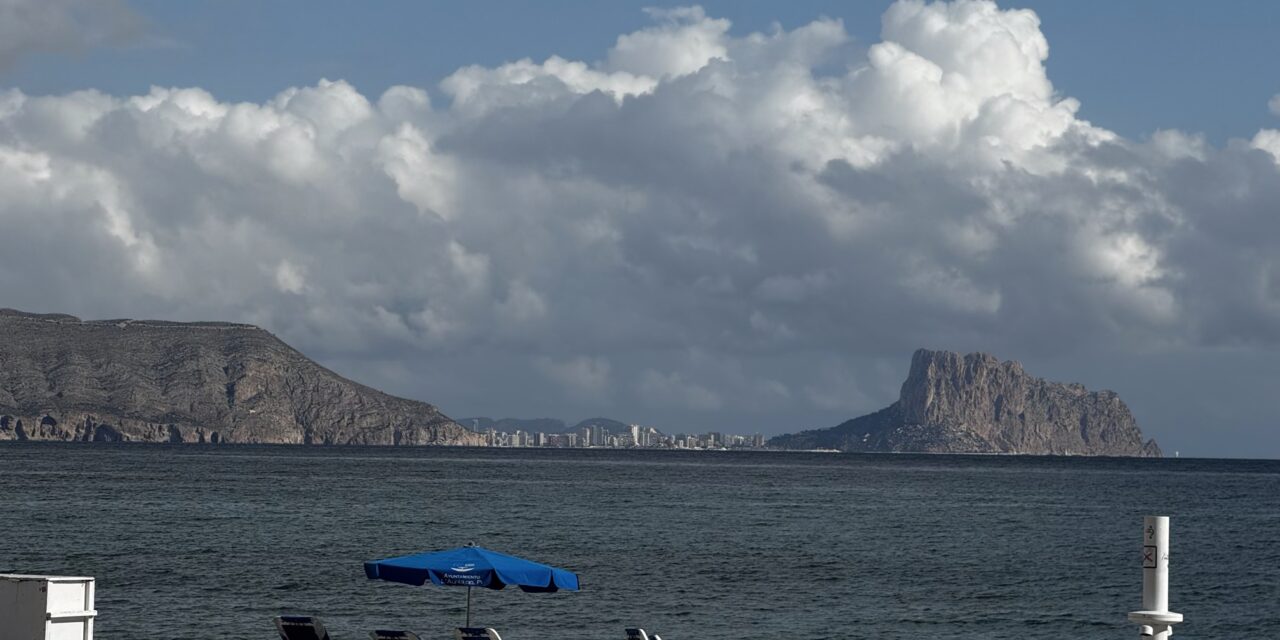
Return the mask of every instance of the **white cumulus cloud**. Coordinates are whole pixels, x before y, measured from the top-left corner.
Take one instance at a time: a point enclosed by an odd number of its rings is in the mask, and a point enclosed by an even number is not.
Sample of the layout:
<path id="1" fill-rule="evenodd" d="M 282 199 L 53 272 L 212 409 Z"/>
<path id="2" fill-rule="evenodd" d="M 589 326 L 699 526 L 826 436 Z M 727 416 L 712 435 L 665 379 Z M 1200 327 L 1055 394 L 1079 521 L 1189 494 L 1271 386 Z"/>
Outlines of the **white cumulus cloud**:
<path id="1" fill-rule="evenodd" d="M 1079 102 L 1055 90 L 1044 67 L 1050 50 L 1035 13 L 974 0 L 937 4 L 903 0 L 885 12 L 881 40 L 858 54 L 841 22 L 821 19 L 794 29 L 738 35 L 728 22 L 695 8 L 652 11 L 652 26 L 620 37 L 594 60 L 551 59 L 461 68 L 437 87 L 399 87 L 368 97 L 340 79 L 287 89 L 263 103 L 231 103 L 198 88 L 157 88 L 142 96 L 115 96 L 89 91 L 37 98 L 14 89 L 0 94 L 0 294 L 10 306 L 104 317 L 226 318 L 260 323 L 348 373 L 385 371 L 394 358 L 415 375 L 392 390 L 424 396 L 460 413 L 479 413 L 497 396 L 518 409 L 609 394 L 625 417 L 643 421 L 751 407 L 743 419 L 776 421 L 817 406 L 835 411 L 883 401 L 898 370 L 855 377 L 843 363 L 905 355 L 918 346 L 982 348 L 1004 355 L 1280 346 L 1280 142 L 1272 130 L 1216 148 L 1194 133 L 1163 130 L 1148 141 L 1128 140 L 1078 117 Z M 526 382 L 550 378 L 563 397 L 546 400 Z"/>

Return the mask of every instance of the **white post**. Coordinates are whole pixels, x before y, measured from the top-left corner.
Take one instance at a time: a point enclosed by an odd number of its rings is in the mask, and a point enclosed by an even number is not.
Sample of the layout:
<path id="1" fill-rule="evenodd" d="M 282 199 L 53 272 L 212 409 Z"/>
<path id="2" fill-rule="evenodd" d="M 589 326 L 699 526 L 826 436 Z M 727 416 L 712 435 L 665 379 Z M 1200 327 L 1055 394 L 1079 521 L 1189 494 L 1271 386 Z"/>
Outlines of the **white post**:
<path id="1" fill-rule="evenodd" d="M 1172 625 L 1183 621 L 1183 615 L 1168 611 L 1169 518 L 1165 516 L 1145 516 L 1143 526 L 1142 564 L 1143 568 L 1143 610 L 1129 613 L 1128 620 L 1140 624 L 1140 635 L 1158 640 L 1167 640 L 1172 634 Z"/>

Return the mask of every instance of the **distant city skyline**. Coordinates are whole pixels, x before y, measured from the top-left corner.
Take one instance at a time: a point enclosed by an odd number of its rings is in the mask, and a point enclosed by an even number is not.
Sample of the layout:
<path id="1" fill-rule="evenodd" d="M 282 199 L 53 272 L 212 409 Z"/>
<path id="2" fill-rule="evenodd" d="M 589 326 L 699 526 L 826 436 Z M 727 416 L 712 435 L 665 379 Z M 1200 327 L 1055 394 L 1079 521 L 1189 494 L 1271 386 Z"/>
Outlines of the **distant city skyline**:
<path id="1" fill-rule="evenodd" d="M 538 419 L 518 419 L 513 416 L 495 420 L 488 417 L 467 417 L 457 420 L 458 424 L 485 435 L 487 447 L 609 448 L 618 449 L 644 448 L 667 449 L 757 449 L 764 447 L 764 434 L 757 433 L 748 435 L 687 429 L 681 433 L 658 425 L 641 425 L 596 416 L 582 420 L 571 426 L 562 420 L 545 417 Z"/>
<path id="2" fill-rule="evenodd" d="M 438 405 L 446 415 L 617 415 L 678 431 L 776 434 L 832 426 L 892 403 L 916 348 L 987 352 L 1049 378 L 1119 392 L 1146 435 L 1184 456 L 1280 456 L 1280 198 L 1280 75 L 1269 62 L 1280 56 L 1280 4 L 988 2 L 601 3 L 211 2 L 9 0 L 0 9 L 0 306 L 85 317 L 236 321 L 261 325 L 331 369 L 367 385 Z"/>
<path id="3" fill-rule="evenodd" d="M 492 427 L 481 427 L 476 419 L 459 421 L 463 425 L 484 434 L 486 438 L 485 446 L 492 447 L 527 448 L 578 448 L 698 450 L 763 449 L 767 443 L 763 434 L 744 435 L 714 431 L 702 433 L 665 433 L 653 426 L 634 424 L 626 425 L 626 429 L 619 433 L 595 424 L 560 432 L 528 431 L 518 428 L 499 429 Z"/>

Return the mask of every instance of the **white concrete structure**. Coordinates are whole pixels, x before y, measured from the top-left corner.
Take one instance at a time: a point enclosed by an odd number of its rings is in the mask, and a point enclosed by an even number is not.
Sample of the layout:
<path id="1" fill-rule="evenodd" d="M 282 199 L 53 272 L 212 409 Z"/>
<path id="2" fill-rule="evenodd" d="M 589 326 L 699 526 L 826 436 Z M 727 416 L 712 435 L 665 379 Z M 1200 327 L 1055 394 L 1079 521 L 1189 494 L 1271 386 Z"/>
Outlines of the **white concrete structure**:
<path id="1" fill-rule="evenodd" d="M 1129 620 L 1140 625 L 1140 636 L 1161 640 L 1167 640 L 1172 634 L 1172 625 L 1183 621 L 1183 615 L 1168 611 L 1169 518 L 1165 516 L 1145 516 L 1143 527 L 1143 549 L 1142 553 L 1143 571 L 1143 610 L 1129 613 Z"/>
<path id="2" fill-rule="evenodd" d="M 93 634 L 95 580 L 90 577 L 76 577 L 0 574 L 0 640 L 92 640 Z"/>

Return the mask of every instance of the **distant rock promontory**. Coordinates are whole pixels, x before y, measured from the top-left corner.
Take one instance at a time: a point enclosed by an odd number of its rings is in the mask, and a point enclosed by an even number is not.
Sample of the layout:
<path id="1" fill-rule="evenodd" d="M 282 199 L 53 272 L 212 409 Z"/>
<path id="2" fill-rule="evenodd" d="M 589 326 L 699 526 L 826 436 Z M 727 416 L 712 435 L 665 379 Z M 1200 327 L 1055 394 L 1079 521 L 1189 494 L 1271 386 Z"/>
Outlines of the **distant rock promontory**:
<path id="1" fill-rule="evenodd" d="M 779 436 L 769 441 L 772 447 L 791 449 L 832 449 L 873 452 L 984 453 L 1160 457 L 1161 452 L 1154 440 L 1145 440 L 1130 411 L 1116 393 L 1109 391 L 1088 391 L 1083 385 L 1051 382 L 1027 374 L 1017 361 L 1001 361 L 990 355 L 978 353 L 963 355 L 952 352 L 920 349 L 913 355 L 910 373 L 903 384 L 898 401 L 884 409 L 829 428 Z"/>
<path id="2" fill-rule="evenodd" d="M 118 320 L 86 321 L 63 314 L 33 314 L 3 309 L 0 316 L 0 440 L 109 441 L 313 444 L 429 445 L 482 445 L 483 437 L 455 423 L 430 404 L 389 395 L 344 378 L 309 359 L 263 329 L 245 324 Z"/>

